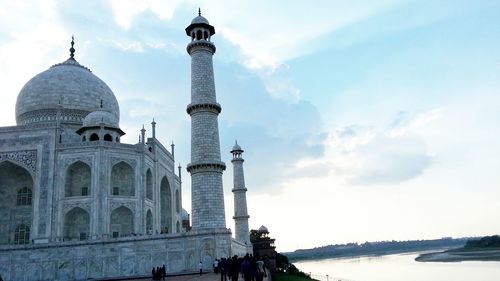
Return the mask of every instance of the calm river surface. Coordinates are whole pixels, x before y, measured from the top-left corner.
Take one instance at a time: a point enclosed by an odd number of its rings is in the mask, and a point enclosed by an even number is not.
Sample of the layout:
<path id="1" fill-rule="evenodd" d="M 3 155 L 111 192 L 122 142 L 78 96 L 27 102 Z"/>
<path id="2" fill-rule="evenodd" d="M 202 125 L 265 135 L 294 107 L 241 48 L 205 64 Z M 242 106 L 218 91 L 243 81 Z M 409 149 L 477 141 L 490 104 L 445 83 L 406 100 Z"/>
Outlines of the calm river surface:
<path id="1" fill-rule="evenodd" d="M 373 257 L 339 258 L 308 261 L 293 262 L 302 272 L 311 273 L 313 278 L 320 280 L 327 280 L 326 275 L 328 274 L 329 281 L 335 280 L 362 281 L 496 281 L 500 280 L 500 262 L 479 262 L 473 261 L 450 263 L 424 263 L 413 261 L 419 253 L 412 253 L 408 254 L 398 254 Z"/>

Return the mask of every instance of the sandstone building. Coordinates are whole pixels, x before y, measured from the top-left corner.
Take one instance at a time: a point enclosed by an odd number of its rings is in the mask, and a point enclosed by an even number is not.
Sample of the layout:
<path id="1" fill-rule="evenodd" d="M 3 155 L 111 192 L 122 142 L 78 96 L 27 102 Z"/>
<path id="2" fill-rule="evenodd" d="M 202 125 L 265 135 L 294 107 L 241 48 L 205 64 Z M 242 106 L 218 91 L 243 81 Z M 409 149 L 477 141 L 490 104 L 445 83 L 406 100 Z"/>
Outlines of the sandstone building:
<path id="1" fill-rule="evenodd" d="M 192 120 L 191 162 L 187 167 L 192 179 L 192 228 L 187 232 L 183 224 L 189 216 L 182 208 L 180 169 L 175 167 L 174 146 L 168 149 L 156 138 L 156 122 L 152 122 L 152 136 L 146 137 L 144 127 L 139 142 L 134 144 L 121 143 L 121 137 L 126 133 L 120 129 L 120 109 L 114 94 L 105 83 L 74 58 L 73 40 L 69 59 L 53 66 L 29 80 L 19 93 L 16 105 L 16 126 L 0 127 L 0 275 L 7 280 L 66 280 L 123 276 L 148 275 L 152 267 L 166 264 L 169 272 L 195 271 L 200 260 L 209 269 L 213 259 L 236 254 L 245 254 L 248 250 L 247 239 L 232 239 L 225 220 L 222 174 L 226 166 L 221 160 L 217 118 L 222 109 L 216 100 L 212 58 L 216 48 L 211 39 L 216 30 L 199 14 L 185 30 L 191 40 L 186 47 L 192 62 L 192 81 L 191 102 L 186 109 Z M 243 213 L 246 217 L 246 200 Z"/>

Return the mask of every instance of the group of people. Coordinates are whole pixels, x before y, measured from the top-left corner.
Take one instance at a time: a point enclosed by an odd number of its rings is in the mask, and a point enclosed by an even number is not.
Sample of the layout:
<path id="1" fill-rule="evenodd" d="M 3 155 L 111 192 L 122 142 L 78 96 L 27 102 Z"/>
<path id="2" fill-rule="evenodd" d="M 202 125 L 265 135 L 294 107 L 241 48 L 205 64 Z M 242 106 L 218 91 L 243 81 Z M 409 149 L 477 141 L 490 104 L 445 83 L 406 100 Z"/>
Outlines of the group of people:
<path id="1" fill-rule="evenodd" d="M 153 280 L 165 280 L 165 279 L 167 275 L 166 268 L 164 264 L 162 267 L 153 267 L 152 272 L 152 276 Z"/>
<path id="2" fill-rule="evenodd" d="M 267 277 L 267 274 L 265 262 L 261 259 L 248 254 L 243 257 L 234 256 L 231 258 L 227 258 L 216 259 L 213 264 L 215 275 L 220 273 L 221 277 L 221 281 L 238 281 L 240 274 L 244 281 L 262 281 L 264 277 Z"/>

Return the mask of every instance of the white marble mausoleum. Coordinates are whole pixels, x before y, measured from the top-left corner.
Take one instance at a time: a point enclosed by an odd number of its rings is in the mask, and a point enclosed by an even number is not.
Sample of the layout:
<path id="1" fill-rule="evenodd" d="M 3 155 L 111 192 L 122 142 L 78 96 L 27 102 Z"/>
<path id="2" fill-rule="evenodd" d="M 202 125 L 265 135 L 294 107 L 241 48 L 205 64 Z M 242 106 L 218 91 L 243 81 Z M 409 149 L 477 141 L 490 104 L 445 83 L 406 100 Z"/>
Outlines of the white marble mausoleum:
<path id="1" fill-rule="evenodd" d="M 191 162 L 186 166 L 192 181 L 192 228 L 188 231 L 182 227 L 183 212 L 180 167 L 175 167 L 174 146 L 167 148 L 156 137 L 156 122 L 151 123 L 151 135 L 147 136 L 143 127 L 139 142 L 131 144 L 120 142 L 125 133 L 120 127 L 120 108 L 114 93 L 102 80 L 75 59 L 72 40 L 69 59 L 53 66 L 30 79 L 19 92 L 16 105 L 16 126 L 0 127 L 0 275 L 6 280 L 85 280 L 89 278 L 148 275 L 152 267 L 166 264 L 168 272 L 196 271 L 201 260 L 205 268 L 211 268 L 213 259 L 250 251 L 245 193 L 241 153 L 239 146 L 233 150 L 238 173 L 235 182 L 236 201 L 245 206 L 236 206 L 237 238 L 232 238 L 231 230 L 226 227 L 222 181 L 222 174 L 226 167 L 221 160 L 217 118 L 222 106 L 216 102 L 212 57 L 216 49 L 210 38 L 216 31 L 203 16 L 198 15 L 185 30 L 190 39 L 186 49 L 191 57 L 191 102 L 186 109 L 192 120 L 191 137 Z"/>

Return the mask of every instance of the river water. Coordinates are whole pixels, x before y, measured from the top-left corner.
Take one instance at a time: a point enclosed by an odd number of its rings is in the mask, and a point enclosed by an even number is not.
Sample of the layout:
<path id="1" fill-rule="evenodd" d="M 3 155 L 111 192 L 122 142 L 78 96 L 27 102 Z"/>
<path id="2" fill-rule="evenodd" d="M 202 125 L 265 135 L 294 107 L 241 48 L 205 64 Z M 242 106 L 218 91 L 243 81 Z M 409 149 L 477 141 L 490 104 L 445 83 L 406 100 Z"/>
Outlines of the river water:
<path id="1" fill-rule="evenodd" d="M 383 256 L 367 257 L 345 258 L 339 258 L 294 262 L 294 263 L 302 272 L 311 273 L 312 277 L 319 280 L 338 281 L 336 280 L 359 281 L 500 281 L 500 262 L 474 261 L 446 263 L 440 262 L 417 262 L 413 260 L 420 253 L 412 253 L 408 254 L 396 254 Z"/>

